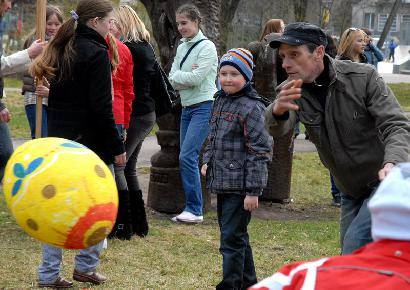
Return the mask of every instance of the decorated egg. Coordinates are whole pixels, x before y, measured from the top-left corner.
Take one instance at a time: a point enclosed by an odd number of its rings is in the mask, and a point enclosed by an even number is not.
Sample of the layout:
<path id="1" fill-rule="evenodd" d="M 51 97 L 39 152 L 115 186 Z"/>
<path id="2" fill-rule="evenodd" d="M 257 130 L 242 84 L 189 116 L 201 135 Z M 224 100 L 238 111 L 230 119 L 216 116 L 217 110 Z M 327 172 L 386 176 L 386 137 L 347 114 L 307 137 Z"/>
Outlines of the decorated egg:
<path id="1" fill-rule="evenodd" d="M 105 164 L 93 151 L 78 143 L 60 138 L 42 138 L 29 141 L 17 148 L 6 165 L 3 186 L 6 202 L 17 222 L 29 235 L 45 243 L 58 247 L 69 249 L 83 249 L 96 244 L 105 238 L 110 232 L 115 222 L 118 206 L 118 195 L 114 179 L 110 170 Z"/>

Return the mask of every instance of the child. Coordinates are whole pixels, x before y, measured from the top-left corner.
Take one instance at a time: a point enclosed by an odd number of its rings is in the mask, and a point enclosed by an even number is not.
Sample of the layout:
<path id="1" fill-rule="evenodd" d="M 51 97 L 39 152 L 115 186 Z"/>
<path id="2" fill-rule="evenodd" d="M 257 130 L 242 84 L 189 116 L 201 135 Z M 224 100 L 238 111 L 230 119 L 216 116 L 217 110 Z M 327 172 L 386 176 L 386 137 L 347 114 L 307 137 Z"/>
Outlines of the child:
<path id="1" fill-rule="evenodd" d="M 112 110 L 111 67 L 108 52 L 108 46 L 105 40 L 113 21 L 113 8 L 110 0 L 80 0 L 75 11 L 71 11 L 71 18 L 64 23 L 47 47 L 42 56 L 35 61 L 31 68 L 32 75 L 42 75 L 50 78 L 50 87 L 48 109 L 48 134 L 52 137 L 61 137 L 79 142 L 92 150 L 111 168 L 113 162 L 119 165 L 125 165 L 125 149 L 116 128 Z M 67 288 L 72 287 L 73 283 L 60 276 L 60 268 L 62 260 L 62 250 L 48 245 L 43 245 L 43 261 L 39 268 L 39 287 L 60 288 Z M 95 284 L 100 284 L 105 282 L 107 278 L 96 271 L 104 241 L 82 250 L 76 255 L 73 275 L 73 279 L 80 282 L 89 282 Z"/>
<path id="2" fill-rule="evenodd" d="M 31 132 L 31 136 L 34 140 L 35 134 L 36 110 L 36 97 L 35 90 L 34 79 L 28 72 L 24 72 L 22 79 L 23 81 L 22 92 L 24 99 L 25 109 Z M 61 26 L 63 22 L 63 17 L 61 12 L 59 8 L 51 5 L 48 5 L 46 9 L 46 19 L 45 36 L 47 41 L 54 37 L 58 30 Z M 43 98 L 42 113 L 42 125 L 41 136 L 46 138 L 47 134 L 47 114 L 46 110 L 47 102 L 47 98 Z M 27 39 L 24 44 L 24 48 L 28 48 L 35 39 L 35 32 L 33 32 Z M 40 95 L 44 97 L 46 96 Z"/>
<path id="3" fill-rule="evenodd" d="M 203 159 L 204 164 L 201 169 L 201 173 L 207 177 L 207 188 L 213 193 L 217 194 L 217 207 L 218 221 L 221 234 L 220 243 L 220 251 L 223 257 L 223 279 L 215 289 L 245 289 L 256 282 L 256 276 L 250 243 L 247 228 L 251 218 L 251 211 L 258 207 L 258 199 L 267 183 L 267 164 L 271 156 L 272 140 L 264 127 L 264 119 L 265 105 L 250 84 L 252 78 L 253 60 L 250 51 L 240 48 L 230 50 L 221 59 L 219 67 L 219 79 L 222 89 L 216 93 L 210 124 L 210 131 Z"/>

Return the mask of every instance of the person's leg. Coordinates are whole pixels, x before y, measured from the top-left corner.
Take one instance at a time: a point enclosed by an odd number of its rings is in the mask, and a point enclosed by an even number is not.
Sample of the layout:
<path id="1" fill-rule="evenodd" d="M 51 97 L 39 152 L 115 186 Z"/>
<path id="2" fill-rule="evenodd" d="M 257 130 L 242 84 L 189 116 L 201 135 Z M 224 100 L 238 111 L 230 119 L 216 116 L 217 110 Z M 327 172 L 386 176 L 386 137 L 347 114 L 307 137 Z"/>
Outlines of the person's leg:
<path id="1" fill-rule="evenodd" d="M 343 249 L 343 246 L 344 238 L 349 227 L 356 216 L 360 209 L 361 203 L 360 201 L 353 198 L 342 193 L 341 196 L 341 201 L 340 222 L 340 241 L 341 249 Z"/>
<path id="2" fill-rule="evenodd" d="M 114 164 L 114 174 L 117 187 L 118 190 L 126 190 L 128 189 L 126 180 L 124 172 L 125 166 Z M 116 124 L 118 133 L 121 138 L 124 143 L 125 141 L 125 130 L 124 125 L 117 125 Z"/>
<path id="3" fill-rule="evenodd" d="M 185 194 L 186 202 L 184 211 L 189 212 L 197 216 L 202 216 L 202 192 L 199 168 L 199 155 L 200 151 L 209 131 L 209 121 L 212 103 L 208 102 L 194 108 L 185 109 L 191 118 L 186 130 L 185 137 L 182 143 L 179 157 L 181 177 Z M 181 129 L 185 127 L 187 122 L 181 120 Z"/>
<path id="4" fill-rule="evenodd" d="M 341 203 L 341 195 L 340 191 L 337 187 L 335 183 L 333 175 L 330 173 L 331 192 L 332 196 L 332 205 L 340 207 Z"/>
<path id="5" fill-rule="evenodd" d="M 13 146 L 9 130 L 7 123 L 1 122 L 0 120 L 0 182 L 1 184 L 4 175 L 4 171 L 7 163 L 9 159 L 13 152 Z"/>
<path id="6" fill-rule="evenodd" d="M 362 199 L 357 203 L 359 209 L 356 215 L 347 229 L 343 241 L 342 254 L 344 255 L 349 254 L 372 241 L 371 232 L 371 217 L 370 212 L 367 205 L 370 198 L 370 197 Z"/>
<path id="7" fill-rule="evenodd" d="M 253 259 L 250 252 L 247 228 L 251 218 L 251 213 L 245 210 L 243 205 L 245 196 L 237 194 L 221 194 L 217 196 L 217 206 L 218 222 L 220 229 L 220 249 L 223 259 L 223 279 L 216 287 L 216 289 L 242 289 L 249 284 L 256 284 L 256 275 L 254 271 Z M 244 272 L 246 269 L 246 275 Z"/>
<path id="8" fill-rule="evenodd" d="M 36 105 L 32 104 L 28 105 L 26 105 L 25 108 L 26 115 L 29 125 L 31 134 L 31 138 L 34 139 L 35 137 L 35 129 L 36 117 L 35 115 Z"/>
<path id="9" fill-rule="evenodd" d="M 148 136 L 152 129 L 155 123 L 156 119 L 155 112 L 150 113 L 142 116 L 132 116 L 130 121 L 130 125 L 127 132 L 127 139 L 125 143 L 127 158 L 127 163 L 124 172 L 127 183 L 128 189 L 131 191 L 135 191 L 140 190 L 140 188 L 137 176 L 137 172 L 136 167 L 139 153 L 144 139 Z"/>
<path id="10" fill-rule="evenodd" d="M 43 246 L 42 262 L 38 269 L 38 278 L 40 284 L 47 284 L 54 283 L 58 278 L 60 273 L 60 269 L 62 258 L 62 249 L 45 244 Z"/>
<path id="11" fill-rule="evenodd" d="M 94 272 L 96 269 L 99 263 L 99 259 L 100 253 L 102 249 L 103 244 L 103 240 L 97 244 L 88 248 L 79 251 L 79 252 L 75 257 L 75 269 L 80 272 L 85 273 L 90 272 Z"/>

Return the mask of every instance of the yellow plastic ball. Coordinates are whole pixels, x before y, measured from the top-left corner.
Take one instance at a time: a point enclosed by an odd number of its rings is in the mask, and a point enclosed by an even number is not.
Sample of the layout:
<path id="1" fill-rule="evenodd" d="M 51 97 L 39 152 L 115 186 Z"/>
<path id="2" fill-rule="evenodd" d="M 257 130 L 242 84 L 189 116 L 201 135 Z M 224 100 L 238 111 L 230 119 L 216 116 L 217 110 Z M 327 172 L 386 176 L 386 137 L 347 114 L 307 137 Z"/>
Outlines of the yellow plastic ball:
<path id="1" fill-rule="evenodd" d="M 110 232 L 115 222 L 118 206 L 118 195 L 114 179 L 109 169 L 105 164 L 94 152 L 80 144 L 69 140 L 58 138 L 42 138 L 27 142 L 16 149 L 7 164 L 3 181 L 3 188 L 7 204 L 18 224 L 31 236 L 47 244 L 67 249 L 83 249 L 96 244 L 105 238 Z"/>

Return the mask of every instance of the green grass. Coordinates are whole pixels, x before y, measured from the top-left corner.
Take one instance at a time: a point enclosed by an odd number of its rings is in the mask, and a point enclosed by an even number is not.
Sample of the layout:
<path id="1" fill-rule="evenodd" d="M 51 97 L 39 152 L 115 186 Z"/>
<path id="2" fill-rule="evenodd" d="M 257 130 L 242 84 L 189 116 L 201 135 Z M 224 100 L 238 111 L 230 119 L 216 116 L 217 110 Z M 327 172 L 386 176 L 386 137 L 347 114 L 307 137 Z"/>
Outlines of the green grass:
<path id="1" fill-rule="evenodd" d="M 135 238 L 130 241 L 109 240 L 109 247 L 102 255 L 99 270 L 109 276 L 109 280 L 102 288 L 113 289 L 212 289 L 219 282 L 221 275 L 221 257 L 218 251 L 219 243 L 219 232 L 215 213 L 211 212 L 206 215 L 204 223 L 200 225 L 190 226 L 174 224 L 162 215 L 150 213 L 150 234 L 146 239 Z M 337 220 L 325 221 L 284 221 L 262 220 L 254 218 L 249 226 L 249 230 L 257 273 L 260 279 L 270 275 L 283 264 L 300 260 L 307 260 L 330 255 L 337 255 L 339 251 L 338 244 L 338 224 Z M 37 268 L 41 260 L 41 244 L 27 235 L 16 225 L 5 207 L 3 195 L 0 195 L 0 261 L 0 288 L 15 288 L 19 289 L 35 287 Z M 65 251 L 61 274 L 66 277 L 71 277 L 75 251 Z"/>
<path id="2" fill-rule="evenodd" d="M 397 84 L 389 84 L 390 89 L 391 88 L 395 95 L 398 101 L 401 105 L 404 111 L 410 111 L 410 83 L 401 83 Z"/>

